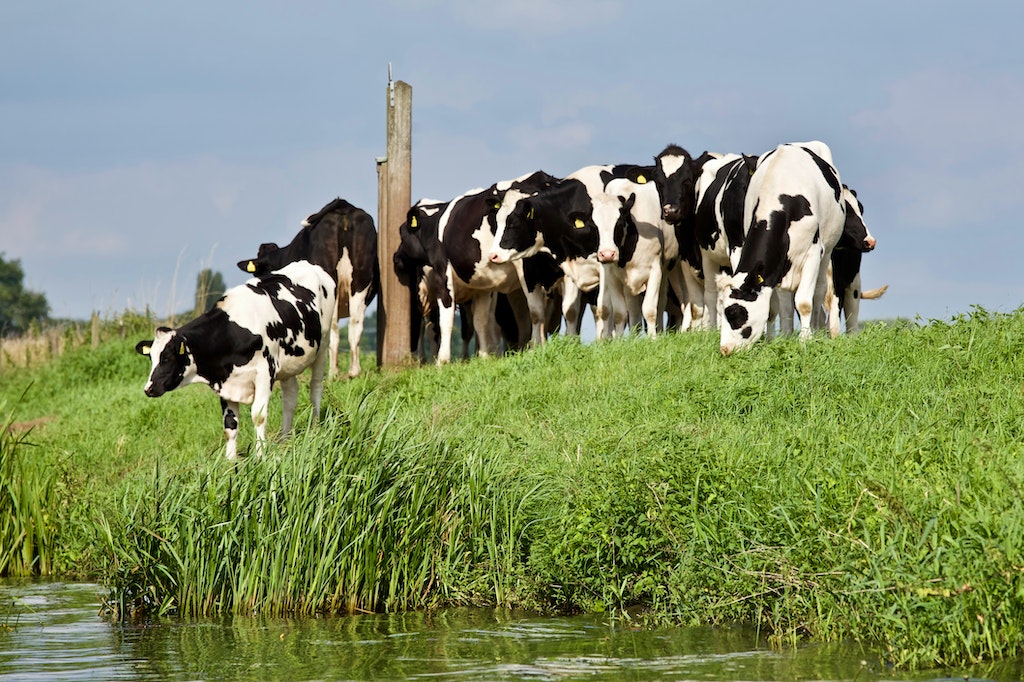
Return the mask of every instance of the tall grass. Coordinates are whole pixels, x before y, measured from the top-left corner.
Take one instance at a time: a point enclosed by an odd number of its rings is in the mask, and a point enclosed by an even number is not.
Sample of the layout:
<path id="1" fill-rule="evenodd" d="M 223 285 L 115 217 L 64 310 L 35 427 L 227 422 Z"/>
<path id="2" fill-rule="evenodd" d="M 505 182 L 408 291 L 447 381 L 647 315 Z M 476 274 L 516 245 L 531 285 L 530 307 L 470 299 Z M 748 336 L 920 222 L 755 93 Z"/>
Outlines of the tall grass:
<path id="1" fill-rule="evenodd" d="M 51 571 L 55 540 L 54 520 L 52 514 L 54 507 L 54 475 L 36 458 L 32 457 L 26 431 L 16 430 L 12 416 L 0 423 L 0 576 L 48 575 Z"/>
<path id="2" fill-rule="evenodd" d="M 453 457 L 450 448 L 386 421 L 383 429 L 373 431 L 359 408 L 345 418 L 333 416 L 318 430 L 311 430 L 262 458 L 249 459 L 236 467 L 218 460 L 196 472 L 161 480 L 160 475 L 134 498 L 125 500 L 123 518 L 107 521 L 109 551 L 114 559 L 114 601 L 120 617 L 155 608 L 194 615 L 225 611 L 239 613 L 300 614 L 411 609 L 438 603 L 506 602 L 508 589 L 504 578 L 482 586 L 463 582 L 467 568 L 485 563 L 501 566 L 515 565 L 515 544 L 522 517 L 517 512 L 531 492 L 504 478 L 482 457 Z"/>
<path id="3" fill-rule="evenodd" d="M 979 310 L 943 323 L 868 325 L 858 337 L 762 342 L 748 352 L 722 359 L 711 333 L 692 333 L 583 345 L 567 338 L 506 358 L 367 375 L 327 385 L 324 422 L 302 429 L 303 405 L 294 438 L 235 465 L 222 460 L 216 400 L 207 391 L 187 389 L 154 401 L 140 395 L 147 367 L 135 365 L 130 341 L 102 346 L 96 355 L 67 354 L 49 372 L 24 375 L 36 382 L 22 408 L 56 416 L 33 436 L 46 462 L 69 458 L 68 507 L 59 514 L 57 562 L 84 561 L 108 580 L 117 613 L 176 611 L 186 614 L 395 610 L 453 604 L 495 604 L 561 611 L 603 611 L 666 622 L 713 624 L 755 623 L 777 643 L 855 638 L 899 666 L 959 665 L 1024 651 L 1024 480 L 1022 386 L 1024 369 L 1024 311 L 1002 316 Z M 0 398 L 23 387 L 0 382 Z M 86 420 L 84 404 L 99 413 Z"/>

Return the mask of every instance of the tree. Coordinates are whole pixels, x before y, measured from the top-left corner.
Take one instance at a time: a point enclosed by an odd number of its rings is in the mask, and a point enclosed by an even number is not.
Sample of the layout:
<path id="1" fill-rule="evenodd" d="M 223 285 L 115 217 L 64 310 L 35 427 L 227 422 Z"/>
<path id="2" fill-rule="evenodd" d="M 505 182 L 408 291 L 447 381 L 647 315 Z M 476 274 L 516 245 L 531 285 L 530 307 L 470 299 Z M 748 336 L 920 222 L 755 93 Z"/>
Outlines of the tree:
<path id="1" fill-rule="evenodd" d="M 204 268 L 198 273 L 195 297 L 195 308 L 194 313 L 197 317 L 210 308 L 218 299 L 224 295 L 226 288 L 221 272 L 214 272 L 208 268 Z"/>
<path id="2" fill-rule="evenodd" d="M 23 285 L 24 273 L 19 259 L 6 260 L 0 252 L 0 334 L 4 335 L 25 333 L 33 322 L 42 323 L 48 319 L 50 308 L 44 294 L 25 290 Z"/>

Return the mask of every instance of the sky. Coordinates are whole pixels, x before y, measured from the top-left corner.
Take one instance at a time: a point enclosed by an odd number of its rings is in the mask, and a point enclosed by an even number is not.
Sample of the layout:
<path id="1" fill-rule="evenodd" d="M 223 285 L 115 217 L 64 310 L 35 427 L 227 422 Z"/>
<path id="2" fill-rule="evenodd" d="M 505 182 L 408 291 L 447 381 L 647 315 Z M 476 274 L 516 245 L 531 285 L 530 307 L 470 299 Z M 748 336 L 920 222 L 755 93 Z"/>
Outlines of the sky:
<path id="1" fill-rule="evenodd" d="M 561 177 L 592 163 L 647 163 L 670 142 L 690 150 L 759 154 L 787 141 L 825 140 L 844 182 L 857 190 L 878 248 L 862 261 L 863 287 L 890 286 L 884 298 L 862 304 L 861 319 L 947 320 L 976 309 L 1010 312 L 1023 305 L 1024 123 L 1024 3 L 864 0 L 854 3 L 655 0 L 476 0 L 270 1 L 4 0 L 0 10 L 0 255 L 21 260 L 27 288 L 46 294 L 53 317 L 86 319 L 95 311 L 106 317 L 148 308 L 159 316 L 191 308 L 198 270 L 212 267 L 231 287 L 246 280 L 234 263 L 254 255 L 260 242 L 288 243 L 306 217 L 339 195 L 377 218 L 376 158 L 384 155 L 387 72 L 413 86 L 412 197 L 443 199 L 540 169 Z"/>

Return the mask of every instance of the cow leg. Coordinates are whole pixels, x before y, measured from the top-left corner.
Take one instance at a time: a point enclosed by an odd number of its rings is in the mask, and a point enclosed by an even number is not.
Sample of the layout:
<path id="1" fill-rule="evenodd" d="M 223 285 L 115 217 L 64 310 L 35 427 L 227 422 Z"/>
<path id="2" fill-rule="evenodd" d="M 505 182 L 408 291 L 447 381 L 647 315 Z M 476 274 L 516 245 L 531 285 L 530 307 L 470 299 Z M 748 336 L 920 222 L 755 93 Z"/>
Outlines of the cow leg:
<path id="1" fill-rule="evenodd" d="M 843 311 L 846 321 L 846 333 L 849 335 L 856 334 L 859 329 L 859 307 L 861 299 L 861 281 L 860 274 L 857 273 L 850 285 L 843 294 Z"/>
<path id="2" fill-rule="evenodd" d="M 822 290 L 821 298 L 816 296 L 816 291 L 818 287 L 818 264 L 814 258 L 809 258 L 810 263 L 805 267 L 801 280 L 793 296 L 793 301 L 796 311 L 800 317 L 800 330 L 799 335 L 801 340 L 807 340 L 812 336 L 815 323 L 820 319 L 820 310 L 818 319 L 815 315 L 815 305 L 816 301 L 819 309 L 824 297 L 824 291 Z"/>
<path id="3" fill-rule="evenodd" d="M 267 416 L 272 384 L 267 375 L 256 377 L 254 399 L 251 408 L 251 416 L 256 436 L 255 451 L 257 456 L 262 455 L 265 445 Z M 285 395 L 285 405 L 287 405 L 287 393 L 284 382 L 282 382 L 283 397 Z M 282 433 L 288 433 L 282 425 Z M 288 415 L 287 407 L 283 414 Z M 287 424 L 290 428 L 290 416 Z"/>
<path id="4" fill-rule="evenodd" d="M 311 369 L 310 389 L 311 409 L 311 419 L 313 423 L 318 423 L 320 418 L 320 412 L 324 383 L 324 378 L 327 371 L 327 364 L 329 360 L 329 356 L 323 352 L 321 347 Z"/>
<path id="5" fill-rule="evenodd" d="M 724 271 L 722 267 L 712 260 L 708 252 L 702 251 L 701 257 L 702 261 L 702 269 L 705 275 L 703 285 L 704 314 L 700 324 L 701 329 L 718 329 L 717 317 L 718 301 L 718 291 L 715 276 L 719 273 Z"/>
<path id="6" fill-rule="evenodd" d="M 220 401 L 222 413 L 222 419 L 223 427 L 227 442 L 226 447 L 226 458 L 230 460 L 237 458 L 237 438 L 238 426 L 239 406 L 239 402 L 230 402 L 222 398 Z"/>
<path id="7" fill-rule="evenodd" d="M 280 437 L 284 439 L 290 432 L 298 400 L 298 382 L 294 376 L 280 381 L 282 393 L 282 420 L 280 432 Z"/>
<path id="8" fill-rule="evenodd" d="M 564 276 L 561 281 L 562 291 L 562 295 L 561 312 L 566 324 L 566 335 L 580 336 L 580 322 L 582 314 L 582 298 L 580 290 L 574 281 L 568 276 Z"/>
<path id="9" fill-rule="evenodd" d="M 646 291 L 642 294 L 641 313 L 647 327 L 647 335 L 651 338 L 656 338 L 661 321 L 661 312 L 663 308 L 662 295 L 663 273 L 660 266 L 660 262 L 655 261 L 648 279 Z"/>
<path id="10" fill-rule="evenodd" d="M 350 315 L 348 329 L 348 339 L 351 355 L 349 371 L 349 377 L 356 377 L 361 373 L 360 356 L 360 342 L 363 331 L 366 307 L 366 301 L 369 291 L 369 287 L 352 295 L 349 302 Z M 331 368 L 335 366 L 332 361 Z"/>
<path id="11" fill-rule="evenodd" d="M 487 357 L 496 353 L 499 342 L 500 333 L 496 333 L 495 309 L 496 303 L 496 292 L 482 292 L 475 295 L 473 299 L 473 324 L 477 337 L 477 352 L 480 357 Z"/>
<path id="12" fill-rule="evenodd" d="M 339 300 L 333 311 L 331 320 L 329 336 L 330 370 L 330 375 L 332 378 L 337 374 L 339 338 L 340 334 L 338 326 L 339 319 L 339 312 L 338 307 L 341 303 L 339 295 Z"/>
<path id="13" fill-rule="evenodd" d="M 789 335 L 793 333 L 795 328 L 794 307 L 794 295 L 792 291 L 779 288 L 776 289 L 777 297 L 776 303 L 779 323 L 779 335 Z M 801 313 L 801 325 L 803 325 L 803 313 Z"/>
<path id="14" fill-rule="evenodd" d="M 684 329 L 702 329 L 707 328 L 706 316 L 707 312 L 706 298 L 707 294 L 707 283 L 701 279 L 696 271 L 685 261 L 681 263 L 683 281 L 686 289 L 686 305 L 684 315 Z M 712 301 L 717 300 L 717 292 L 712 282 Z M 686 321 L 687 312 L 689 316 L 689 321 Z"/>
<path id="15" fill-rule="evenodd" d="M 445 364 L 451 361 L 451 338 L 454 325 L 455 309 L 454 300 L 450 305 L 446 306 L 443 302 L 439 300 L 438 310 L 440 333 L 440 342 L 437 357 L 438 364 Z"/>

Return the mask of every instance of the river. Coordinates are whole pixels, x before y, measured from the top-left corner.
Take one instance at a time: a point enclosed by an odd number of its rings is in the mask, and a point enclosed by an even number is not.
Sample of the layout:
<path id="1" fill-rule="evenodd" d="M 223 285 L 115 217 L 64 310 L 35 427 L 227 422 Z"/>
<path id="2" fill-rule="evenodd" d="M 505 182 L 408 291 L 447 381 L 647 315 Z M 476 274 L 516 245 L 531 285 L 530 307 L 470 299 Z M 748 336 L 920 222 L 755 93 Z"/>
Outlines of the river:
<path id="1" fill-rule="evenodd" d="M 294 619 L 281 618 L 165 619 L 149 624 L 114 625 L 97 615 L 103 588 L 97 584 L 3 579 L 0 583 L 0 680 L 316 680 L 778 680 L 857 680 L 1022 679 L 1024 661 L 1008 661 L 968 670 L 904 673 L 876 663 L 856 645 L 815 644 L 773 652 L 753 630 L 741 628 L 683 628 L 637 629 L 613 624 L 602 616 L 545 617 L 494 609 L 449 609 L 433 612 Z"/>

